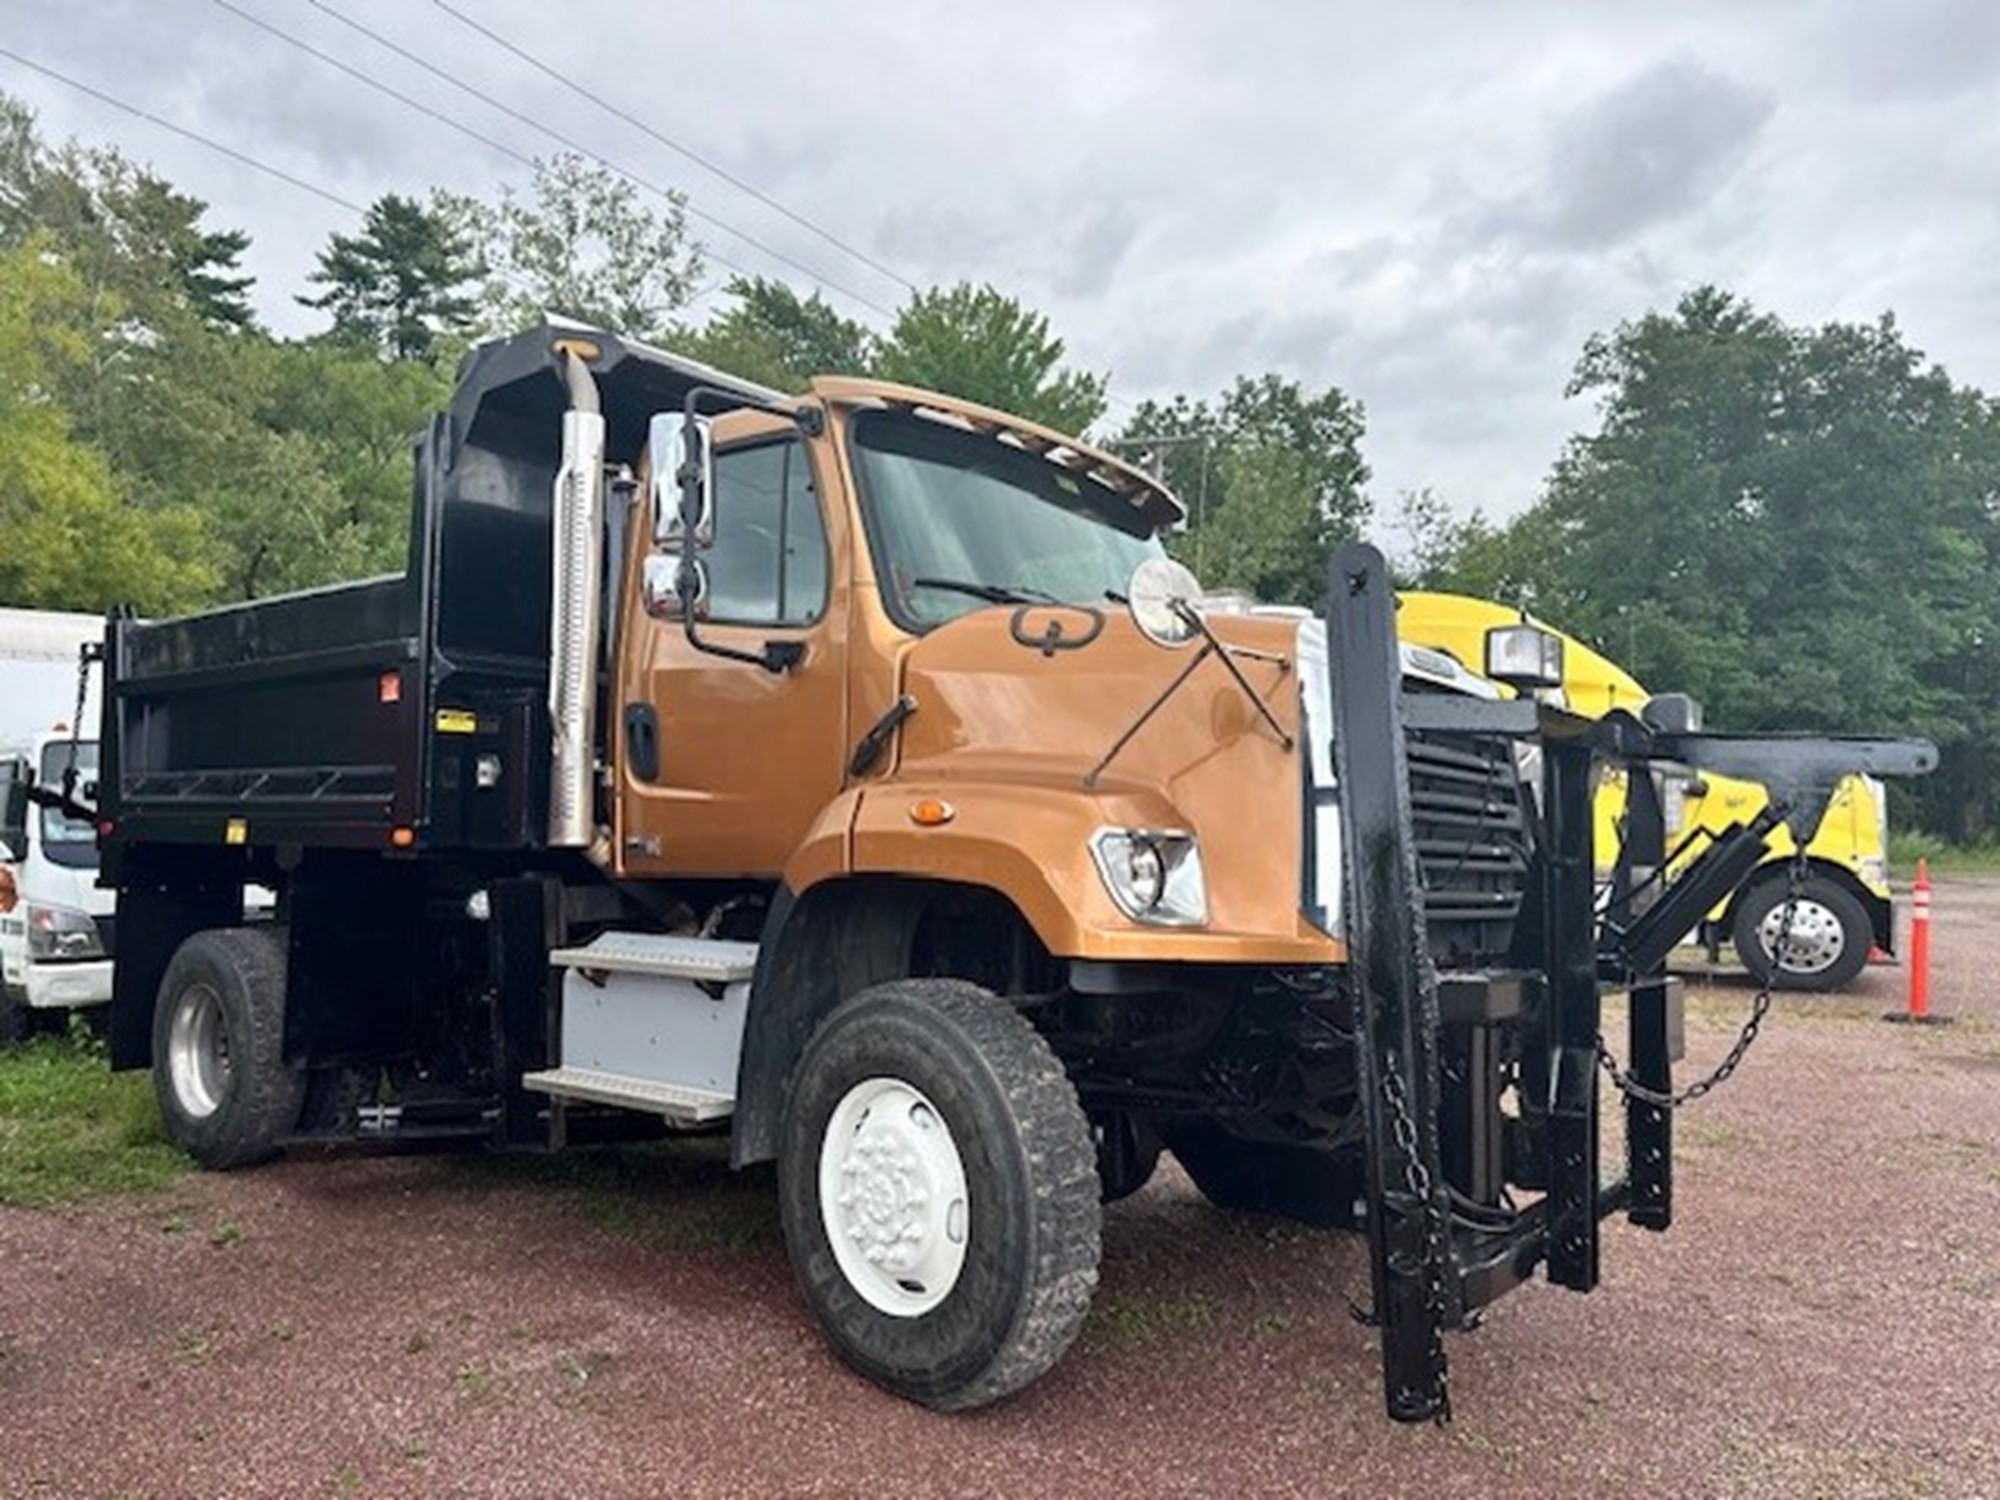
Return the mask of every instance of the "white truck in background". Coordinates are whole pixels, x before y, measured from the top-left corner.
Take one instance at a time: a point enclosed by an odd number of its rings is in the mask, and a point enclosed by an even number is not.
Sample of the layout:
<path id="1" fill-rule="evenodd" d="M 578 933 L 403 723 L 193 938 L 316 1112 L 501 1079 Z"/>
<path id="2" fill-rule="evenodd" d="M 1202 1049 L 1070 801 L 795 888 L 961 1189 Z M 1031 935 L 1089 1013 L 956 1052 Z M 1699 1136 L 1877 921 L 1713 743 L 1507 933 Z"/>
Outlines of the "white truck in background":
<path id="1" fill-rule="evenodd" d="M 85 642 L 102 640 L 105 622 L 95 615 L 0 608 L 0 986 L 0 1043 L 24 1035 L 38 1014 L 106 1003 L 111 993 L 114 893 L 99 888 L 96 831 L 92 825 L 28 800 L 31 785 L 59 789 L 74 756 L 75 787 L 86 800 L 97 778 L 98 671 L 91 671 L 82 717 L 77 716 L 79 653 Z"/>

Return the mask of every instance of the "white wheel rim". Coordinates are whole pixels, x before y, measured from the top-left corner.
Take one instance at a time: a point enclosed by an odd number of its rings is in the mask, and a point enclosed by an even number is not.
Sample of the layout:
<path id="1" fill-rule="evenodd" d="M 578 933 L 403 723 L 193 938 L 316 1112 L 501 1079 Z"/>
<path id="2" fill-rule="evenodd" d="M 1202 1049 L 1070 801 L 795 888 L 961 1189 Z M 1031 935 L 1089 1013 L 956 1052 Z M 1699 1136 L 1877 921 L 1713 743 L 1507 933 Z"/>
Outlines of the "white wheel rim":
<path id="1" fill-rule="evenodd" d="M 849 1284 L 871 1306 L 893 1316 L 914 1318 L 933 1310 L 950 1294 L 963 1269 L 968 1244 L 969 1202 L 963 1162 L 943 1116 L 921 1091 L 898 1079 L 877 1076 L 853 1086 L 832 1112 L 821 1145 L 818 1184 L 823 1225 L 837 1263 Z"/>
<path id="2" fill-rule="evenodd" d="M 168 1043 L 168 1069 L 173 1092 L 182 1110 L 192 1118 L 205 1118 L 216 1112 L 227 1092 L 232 1068 L 220 999 L 206 984 L 193 984 L 182 990 L 176 999 Z"/>
<path id="3" fill-rule="evenodd" d="M 1808 898 L 1799 898 L 1795 905 L 1789 936 L 1784 942 L 1782 967 L 1785 972 L 1807 974 L 1823 973 L 1840 959 L 1846 947 L 1846 934 L 1837 914 L 1824 904 Z M 1785 908 L 1782 902 L 1766 915 L 1759 927 L 1760 941 L 1766 954 L 1775 957 L 1779 951 L 1781 928 Z"/>

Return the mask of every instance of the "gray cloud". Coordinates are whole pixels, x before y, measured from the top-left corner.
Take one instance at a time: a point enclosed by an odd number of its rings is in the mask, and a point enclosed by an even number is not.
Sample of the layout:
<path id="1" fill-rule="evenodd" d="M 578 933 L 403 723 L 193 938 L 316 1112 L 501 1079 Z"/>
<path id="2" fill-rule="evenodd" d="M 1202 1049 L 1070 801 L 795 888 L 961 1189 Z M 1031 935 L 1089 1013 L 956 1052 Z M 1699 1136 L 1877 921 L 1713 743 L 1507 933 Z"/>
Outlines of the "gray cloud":
<path id="1" fill-rule="evenodd" d="M 1611 91 L 1561 115 L 1550 127 L 1552 143 L 1545 179 L 1526 194 L 1495 204 L 1484 216 L 1486 232 L 1531 246 L 1571 251 L 1601 250 L 1623 244 L 1642 232 L 1702 209 L 1743 159 L 1776 106 L 1773 96 L 1681 58 L 1655 65 Z"/>
<path id="2" fill-rule="evenodd" d="M 1271 368 L 1316 387 L 1337 383 L 1366 404 L 1376 493 L 1431 486 L 1456 504 L 1506 514 L 1531 500 L 1565 436 L 1590 418 L 1560 393 L 1584 337 L 1713 280 L 1796 322 L 1867 318 L 1892 307 L 1910 336 L 1964 379 L 2000 390 L 2000 291 L 1992 204 L 2000 199 L 2000 12 L 1986 0 L 1831 0 L 1763 8 L 1716 0 L 1652 7 L 1416 0 L 1402 7 L 1182 0 L 1024 0 L 975 12 L 937 0 L 823 7 L 806 26 L 792 0 L 662 10 L 597 0 L 480 0 L 480 19 L 920 283 L 989 280 L 1046 313 L 1081 367 L 1111 371 L 1120 398 L 1215 393 L 1236 375 Z M 490 197 L 522 171 L 197 0 L 98 0 L 90 6 L 11 7 L 8 45 L 358 201 L 438 185 Z M 589 106 L 429 7 L 398 0 L 329 0 L 343 11 L 694 199 L 695 205 L 808 264 L 836 306 L 878 325 L 900 287 Z M 118 144 L 213 204 L 212 222 L 248 229 L 264 315 L 287 332 L 318 325 L 289 301 L 344 212 L 2 64 L 0 87 L 28 98 L 52 132 Z M 238 2 L 533 154 L 553 149 L 292 0 Z M 721 231 L 698 228 L 716 252 L 760 273 L 804 278 Z"/>

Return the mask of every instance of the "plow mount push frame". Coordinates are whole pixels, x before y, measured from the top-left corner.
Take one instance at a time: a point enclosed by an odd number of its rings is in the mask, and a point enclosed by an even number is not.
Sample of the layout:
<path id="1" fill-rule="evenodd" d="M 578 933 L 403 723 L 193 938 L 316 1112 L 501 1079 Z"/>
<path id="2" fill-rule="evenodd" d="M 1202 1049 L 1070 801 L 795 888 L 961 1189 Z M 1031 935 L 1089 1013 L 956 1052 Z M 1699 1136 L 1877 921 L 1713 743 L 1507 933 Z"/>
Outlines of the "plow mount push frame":
<path id="1" fill-rule="evenodd" d="M 1664 732 L 1623 711 L 1593 721 L 1526 698 L 1492 700 L 1403 692 L 1393 587 L 1378 549 L 1354 543 L 1331 558 L 1326 610 L 1333 747 L 1346 867 L 1344 927 L 1352 975 L 1358 1078 L 1368 1155 L 1364 1219 L 1389 1416 L 1404 1422 L 1450 1417 L 1446 1331 L 1470 1327 L 1482 1307 L 1544 1267 L 1551 1282 L 1583 1292 L 1599 1284 L 1601 1221 L 1621 1211 L 1637 1226 L 1662 1232 L 1673 1219 L 1672 1108 L 1627 1091 L 1624 1172 L 1605 1182 L 1599 1172 L 1601 1017 L 1606 993 L 1628 994 L 1627 1079 L 1652 1096 L 1671 1095 L 1680 1019 L 1678 990 L 1663 966 L 1678 938 L 1758 867 L 1780 822 L 1808 840 L 1843 775 L 1918 776 L 1936 767 L 1936 747 L 1918 740 Z M 1501 736 L 1541 748 L 1538 821 L 1513 945 L 1504 966 L 1440 971 L 1430 954 L 1404 738 L 1410 729 Z M 1770 806 L 1690 859 L 1670 861 L 1654 765 L 1692 766 L 1765 784 Z M 1627 771 L 1628 813 L 1605 912 L 1624 911 L 1626 922 L 1600 921 L 1594 842 L 1594 770 L 1599 762 Z M 1516 1210 L 1507 1185 L 1542 1196 Z"/>

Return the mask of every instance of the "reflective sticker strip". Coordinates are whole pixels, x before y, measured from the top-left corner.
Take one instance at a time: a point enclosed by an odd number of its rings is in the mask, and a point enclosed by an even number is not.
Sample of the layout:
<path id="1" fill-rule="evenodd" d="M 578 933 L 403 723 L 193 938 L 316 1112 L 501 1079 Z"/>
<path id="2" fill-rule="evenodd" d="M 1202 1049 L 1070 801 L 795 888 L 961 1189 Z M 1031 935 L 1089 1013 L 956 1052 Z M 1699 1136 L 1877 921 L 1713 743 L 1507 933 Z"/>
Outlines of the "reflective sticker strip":
<path id="1" fill-rule="evenodd" d="M 439 709 L 435 716 L 435 728 L 439 733 L 460 734 L 471 734 L 477 731 L 477 717 L 472 711 L 453 709 Z"/>
<path id="2" fill-rule="evenodd" d="M 225 826 L 224 839 L 226 844 L 239 846 L 247 843 L 247 820 L 242 818 L 229 818 Z"/>

